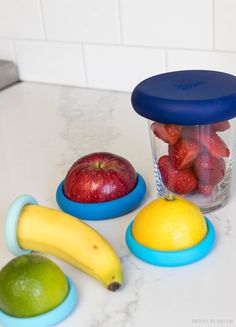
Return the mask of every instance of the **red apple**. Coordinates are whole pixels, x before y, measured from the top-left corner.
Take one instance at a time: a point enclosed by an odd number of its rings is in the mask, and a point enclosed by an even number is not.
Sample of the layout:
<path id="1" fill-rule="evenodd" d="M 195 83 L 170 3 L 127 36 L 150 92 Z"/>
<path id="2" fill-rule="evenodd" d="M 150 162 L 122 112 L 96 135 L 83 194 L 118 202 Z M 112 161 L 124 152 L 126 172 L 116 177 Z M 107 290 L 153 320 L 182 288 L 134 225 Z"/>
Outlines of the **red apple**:
<path id="1" fill-rule="evenodd" d="M 129 161 L 122 157 L 108 152 L 98 152 L 86 155 L 75 162 L 67 173 L 64 183 L 64 194 L 71 200 L 83 203 L 94 203 L 110 201 L 121 197 L 132 191 L 136 185 L 137 177 L 135 170 Z"/>

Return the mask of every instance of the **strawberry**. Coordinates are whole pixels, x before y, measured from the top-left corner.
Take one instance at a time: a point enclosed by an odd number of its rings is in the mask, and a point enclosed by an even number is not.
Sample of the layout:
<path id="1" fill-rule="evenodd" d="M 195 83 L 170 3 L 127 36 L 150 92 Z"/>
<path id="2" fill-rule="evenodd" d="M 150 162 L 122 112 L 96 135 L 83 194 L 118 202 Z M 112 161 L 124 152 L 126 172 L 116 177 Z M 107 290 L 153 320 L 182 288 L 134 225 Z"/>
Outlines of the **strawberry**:
<path id="1" fill-rule="evenodd" d="M 200 133 L 199 140 L 204 147 L 206 148 L 210 155 L 211 155 L 216 158 L 228 157 L 230 154 L 230 152 L 223 140 L 217 135 L 215 131 L 211 130 L 210 129 L 209 133 Z"/>
<path id="2" fill-rule="evenodd" d="M 202 194 L 206 196 L 210 196 L 212 193 L 214 189 L 215 188 L 211 185 L 207 185 L 199 183 L 197 187 L 197 191 Z"/>
<path id="3" fill-rule="evenodd" d="M 216 132 L 222 132 L 230 128 L 230 124 L 229 121 L 221 121 L 223 122 L 214 123 L 209 125 L 183 126 L 182 129 L 182 136 L 186 138 L 191 138 L 195 139 L 199 138 L 199 134 L 201 133 L 208 134 L 210 133 L 210 130 L 214 130 Z"/>
<path id="4" fill-rule="evenodd" d="M 182 131 L 182 138 L 186 139 L 190 139 L 197 140 L 199 136 L 199 127 L 197 126 L 183 126 Z"/>
<path id="5" fill-rule="evenodd" d="M 224 121 L 212 124 L 211 125 L 214 131 L 222 132 L 230 128 L 230 124 L 228 120 L 227 120 L 225 121 Z"/>
<path id="6" fill-rule="evenodd" d="M 202 125 L 200 126 L 188 126 L 184 127 L 182 133 L 182 137 L 185 138 L 194 140 L 202 146 L 200 147 L 205 147 L 208 152 L 213 156 L 217 158 L 228 157 L 230 154 L 230 152 L 223 140 L 219 137 L 211 125 Z"/>
<path id="7" fill-rule="evenodd" d="M 200 155 L 199 155 L 195 162 L 194 169 L 197 177 L 201 184 L 214 186 L 217 184 L 224 178 L 225 174 L 226 166 L 223 158 L 218 159 L 209 155 L 210 154 L 202 154 Z"/>
<path id="8" fill-rule="evenodd" d="M 169 168 L 171 169 L 172 168 L 169 160 L 169 156 L 165 155 L 161 157 L 160 157 L 158 161 L 158 164 L 162 179 L 164 184 L 166 185 L 168 181 L 169 169 Z"/>
<path id="9" fill-rule="evenodd" d="M 181 132 L 181 126 L 170 124 L 163 124 L 156 122 L 151 125 L 152 132 L 153 130 L 154 135 L 162 140 L 166 143 L 174 145 L 178 140 L 180 136 Z"/>
<path id="10" fill-rule="evenodd" d="M 195 190 L 195 189 L 197 185 L 197 180 L 194 172 L 193 169 L 185 169 L 181 171 L 176 170 L 171 164 L 169 156 L 163 156 L 159 159 L 158 164 L 159 168 L 162 178 L 163 182 L 168 189 L 170 191 L 177 194 L 186 194 L 190 193 Z"/>
<path id="11" fill-rule="evenodd" d="M 186 168 L 190 168 L 193 164 L 193 162 L 196 158 L 199 152 L 199 147 L 198 143 L 194 140 L 188 139 L 181 139 L 174 145 L 169 146 L 169 152 L 170 160 L 172 164 L 177 170 L 181 170 Z"/>

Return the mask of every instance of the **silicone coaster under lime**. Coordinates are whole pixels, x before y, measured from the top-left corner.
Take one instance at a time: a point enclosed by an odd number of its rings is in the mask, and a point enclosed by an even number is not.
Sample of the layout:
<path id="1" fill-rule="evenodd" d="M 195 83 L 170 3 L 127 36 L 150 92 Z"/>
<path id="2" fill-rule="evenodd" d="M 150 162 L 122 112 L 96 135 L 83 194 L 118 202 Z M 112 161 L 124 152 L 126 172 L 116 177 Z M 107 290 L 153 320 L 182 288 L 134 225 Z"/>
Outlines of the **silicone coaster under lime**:
<path id="1" fill-rule="evenodd" d="M 62 303 L 55 308 L 43 314 L 37 316 L 25 318 L 19 318 L 11 316 L 7 314 L 0 310 L 0 323 L 5 327 L 50 327 L 55 325 L 62 321 L 72 313 L 76 306 L 78 301 L 77 290 L 74 284 L 71 279 L 67 277 L 69 287 L 69 291 L 66 297 Z"/>

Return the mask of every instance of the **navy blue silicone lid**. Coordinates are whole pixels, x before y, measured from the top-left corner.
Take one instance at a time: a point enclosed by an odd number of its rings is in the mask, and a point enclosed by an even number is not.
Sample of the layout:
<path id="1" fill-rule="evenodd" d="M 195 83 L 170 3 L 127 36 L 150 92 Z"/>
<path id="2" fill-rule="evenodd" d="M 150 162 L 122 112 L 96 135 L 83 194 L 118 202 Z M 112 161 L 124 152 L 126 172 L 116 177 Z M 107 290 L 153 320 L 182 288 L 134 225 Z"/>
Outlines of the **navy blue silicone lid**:
<path id="1" fill-rule="evenodd" d="M 227 120 L 236 116 L 236 77 L 226 73 L 214 71 L 202 70 L 186 70 L 160 74 L 146 79 L 136 86 L 132 93 L 131 101 L 133 107 L 137 113 L 151 120 L 165 123 L 183 125 L 190 125 L 207 124 Z"/>

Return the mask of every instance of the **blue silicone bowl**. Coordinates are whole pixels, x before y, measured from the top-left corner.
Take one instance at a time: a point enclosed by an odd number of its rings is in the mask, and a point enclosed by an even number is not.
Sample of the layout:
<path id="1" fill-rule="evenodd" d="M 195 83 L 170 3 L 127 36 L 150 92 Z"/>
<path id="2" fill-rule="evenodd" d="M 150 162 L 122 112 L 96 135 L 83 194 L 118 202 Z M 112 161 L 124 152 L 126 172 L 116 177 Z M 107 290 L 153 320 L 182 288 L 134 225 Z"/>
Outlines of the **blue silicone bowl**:
<path id="1" fill-rule="evenodd" d="M 78 300 L 76 287 L 75 286 L 71 279 L 67 277 L 68 284 L 69 286 L 69 290 L 68 294 L 64 300 L 60 305 L 46 313 L 37 316 L 26 318 L 19 318 L 11 316 L 7 314 L 0 310 L 0 324 L 6 327 L 50 327 L 55 325 L 59 323 L 65 319 L 75 309 Z"/>
<path id="2" fill-rule="evenodd" d="M 166 267 L 173 267 L 185 265 L 193 263 L 201 259 L 207 255 L 212 249 L 214 245 L 215 239 L 215 233 L 214 228 L 210 220 L 205 217 L 207 225 L 208 230 L 207 234 L 203 240 L 199 243 L 193 247 L 182 250 L 172 251 L 161 251 L 149 248 L 142 245 L 135 240 L 132 234 L 132 230 L 133 220 L 129 225 L 126 232 L 126 242 L 128 247 L 133 254 L 141 260 L 154 265 Z"/>
<path id="3" fill-rule="evenodd" d="M 56 199 L 59 206 L 61 210 L 71 215 L 81 219 L 90 220 L 100 220 L 109 219 L 121 216 L 126 214 L 130 212 L 136 208 L 140 204 L 144 197 L 146 192 L 146 187 L 145 182 L 141 175 L 137 173 L 137 183 L 135 187 L 131 192 L 124 196 L 120 198 L 113 200 L 105 202 L 97 203 L 82 203 L 73 201 L 67 198 L 64 194 L 63 187 L 64 189 L 64 180 L 59 185 L 56 194 Z"/>

